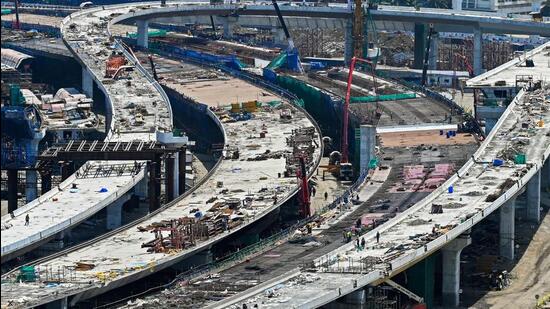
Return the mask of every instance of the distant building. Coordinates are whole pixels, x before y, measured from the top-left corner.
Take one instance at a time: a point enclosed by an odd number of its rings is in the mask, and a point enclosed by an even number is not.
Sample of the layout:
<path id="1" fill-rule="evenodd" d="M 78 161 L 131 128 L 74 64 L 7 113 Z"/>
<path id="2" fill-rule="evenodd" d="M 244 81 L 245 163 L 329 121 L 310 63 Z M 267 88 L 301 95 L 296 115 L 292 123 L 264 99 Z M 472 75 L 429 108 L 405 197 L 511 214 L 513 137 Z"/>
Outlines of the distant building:
<path id="1" fill-rule="evenodd" d="M 542 0 L 462 0 L 462 9 L 467 10 L 494 11 L 494 12 L 512 14 L 528 14 L 540 7 Z"/>

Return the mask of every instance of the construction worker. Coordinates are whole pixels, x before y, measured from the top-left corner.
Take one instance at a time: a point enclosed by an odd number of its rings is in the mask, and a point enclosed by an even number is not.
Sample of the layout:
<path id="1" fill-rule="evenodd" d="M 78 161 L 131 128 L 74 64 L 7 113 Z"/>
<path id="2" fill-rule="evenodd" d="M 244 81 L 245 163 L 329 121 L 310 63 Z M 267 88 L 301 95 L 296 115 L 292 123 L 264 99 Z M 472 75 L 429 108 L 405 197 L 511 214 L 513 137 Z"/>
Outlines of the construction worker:
<path id="1" fill-rule="evenodd" d="M 353 232 L 349 231 L 347 233 L 347 241 L 348 243 L 351 242 L 352 238 L 352 233 Z"/>
<path id="2" fill-rule="evenodd" d="M 343 236 L 343 242 L 345 243 L 347 239 L 347 234 L 346 230 L 343 230 L 342 234 Z"/>
<path id="3" fill-rule="evenodd" d="M 325 191 L 324 196 L 325 201 L 327 201 L 328 197 L 328 192 L 326 192 Z"/>
<path id="4" fill-rule="evenodd" d="M 380 235 L 381 234 L 377 231 L 376 237 L 377 243 L 379 243 Z"/>
<path id="5" fill-rule="evenodd" d="M 316 188 L 313 186 L 311 189 L 312 196 L 315 197 L 316 193 Z"/>
<path id="6" fill-rule="evenodd" d="M 361 250 L 365 249 L 366 242 L 364 238 L 362 238 L 361 243 Z"/>
<path id="7" fill-rule="evenodd" d="M 26 214 L 25 221 L 25 226 L 28 226 L 30 222 L 30 218 L 29 214 Z"/>
<path id="8" fill-rule="evenodd" d="M 360 241 L 358 237 L 356 240 L 356 247 L 357 251 L 360 251 Z"/>

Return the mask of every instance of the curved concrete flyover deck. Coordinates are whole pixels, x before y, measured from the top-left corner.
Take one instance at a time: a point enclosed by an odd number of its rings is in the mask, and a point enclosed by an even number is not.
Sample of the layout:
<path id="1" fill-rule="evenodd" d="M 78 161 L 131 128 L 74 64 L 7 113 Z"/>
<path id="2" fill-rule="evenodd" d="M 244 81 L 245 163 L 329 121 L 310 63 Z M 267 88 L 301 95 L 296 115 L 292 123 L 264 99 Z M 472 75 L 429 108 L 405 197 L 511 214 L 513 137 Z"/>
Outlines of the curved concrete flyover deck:
<path id="1" fill-rule="evenodd" d="M 40 261 L 35 266 L 42 279 L 47 280 L 47 276 L 55 275 L 57 269 L 66 271 L 61 284 L 54 286 L 48 285 L 44 282 L 26 283 L 23 295 L 19 284 L 14 281 L 18 271 L 13 271 L 3 276 L 2 293 L 2 304 L 23 307 L 35 306 L 75 295 L 73 302 L 96 295 L 128 283 L 170 266 L 198 252 L 209 248 L 229 235 L 237 233 L 275 210 L 295 194 L 299 188 L 295 177 L 279 177 L 285 169 L 285 154 L 292 154 L 292 147 L 288 140 L 294 130 L 313 128 L 314 135 L 311 142 L 319 146 L 313 148 L 312 159 L 308 165 L 309 175 L 318 165 L 322 151 L 320 129 L 304 110 L 284 101 L 279 107 L 262 107 L 249 121 L 222 123 L 209 108 L 209 113 L 224 131 L 226 144 L 231 147 L 225 153 L 238 149 L 240 155 L 239 160 L 222 160 L 210 174 L 208 179 L 197 188 L 143 219 L 105 235 Z M 147 232 L 139 232 L 137 226 L 148 226 L 160 221 L 189 217 L 193 218 L 196 209 L 206 214 L 214 204 L 207 202 L 214 196 L 220 200 L 253 198 L 252 202 L 243 209 L 241 214 L 242 222 L 236 227 L 180 251 L 176 250 L 164 253 L 148 253 L 142 244 L 154 239 L 154 234 Z M 100 76 L 106 55 L 102 51 L 108 39 L 107 25 L 113 21 L 110 17 L 118 16 L 132 9 L 148 8 L 140 3 L 130 7 L 126 4 L 102 10 L 95 9 L 78 13 L 78 19 L 65 20 L 63 31 L 72 30 L 64 36 L 68 46 L 94 75 Z M 124 84 L 113 88 L 112 84 L 98 85 L 107 88 L 111 102 L 128 99 Z M 112 134 L 118 138 L 152 137 L 149 132 L 135 133 L 129 128 Z M 123 120 L 125 111 L 117 108 L 121 105 L 113 104 L 112 125 Z M 79 262 L 92 262 L 96 267 L 87 271 L 70 271 Z M 293 110 L 292 122 L 281 121 L 279 115 L 281 107 Z M 257 158 L 264 155 L 268 152 L 282 155 L 262 160 Z M 149 93 L 140 93 L 146 97 L 155 92 L 152 88 Z M 259 137 L 262 131 L 267 132 L 265 138 Z M 144 88 L 149 86 L 148 81 L 143 81 Z M 156 100 L 147 100 L 152 104 Z"/>
<path id="2" fill-rule="evenodd" d="M 106 17 L 107 13 L 100 8 L 78 12 L 64 19 L 61 26 L 64 42 L 84 68 L 83 75 L 87 77 L 91 86 L 93 80 L 105 96 L 107 115 L 107 134 L 106 141 L 155 141 L 160 136 L 171 136 L 172 124 L 172 113 L 168 98 L 158 83 L 149 76 L 139 63 L 135 62 L 130 54 L 121 48 L 117 42 L 111 40 Z M 2 263 L 22 254 L 48 241 L 58 233 L 75 226 L 126 194 L 145 177 L 143 168 L 134 174 L 126 174 L 119 177 L 101 176 L 93 178 L 77 178 L 76 174 L 69 177 L 58 186 L 37 199 L 13 212 L 13 217 L 9 214 L 2 217 L 2 236 L 1 245 Z M 135 70 L 129 73 L 129 79 L 104 79 L 105 61 L 112 51 L 122 51 L 135 66 Z M 83 175 L 86 168 L 93 170 L 106 165 L 104 161 L 94 162 L 90 161 L 77 172 Z M 136 122 L 134 117 L 139 107 L 143 116 L 143 122 Z M 30 225 L 25 227 L 25 218 L 28 213 L 32 221 Z M 78 193 L 70 189 L 74 183 L 78 184 Z M 107 188 L 107 193 L 98 193 L 101 187 Z M 186 137 L 179 140 L 186 142 Z"/>
<path id="3" fill-rule="evenodd" d="M 539 173 L 550 155 L 550 126 L 538 127 L 534 124 L 542 118 L 546 124 L 550 119 L 550 103 L 547 99 L 550 89 L 536 104 L 529 100 L 531 93 L 522 90 L 508 107 L 491 133 L 469 161 L 443 185 L 419 203 L 364 236 L 367 241 L 366 249 L 358 252 L 351 243 L 315 260 L 313 266 L 292 272 L 218 303 L 213 304 L 208 308 L 239 307 L 246 302 L 249 307 L 259 303 L 262 308 L 313 308 L 321 306 L 363 287 L 368 284 L 378 284 L 413 265 L 449 243 L 520 193 L 530 179 Z M 528 159 L 527 164 L 516 164 L 508 160 L 503 166 L 492 166 L 492 160 L 498 157 L 519 138 L 528 135 L 530 143 L 522 148 Z M 431 233 L 435 224 L 450 228 L 433 238 L 425 239 Z M 432 204 L 442 205 L 443 213 L 432 213 Z M 380 243 L 376 243 L 376 232 L 380 232 Z M 529 123 L 529 129 L 521 128 L 524 122 Z M 447 189 L 453 185 L 454 192 L 450 195 Z M 264 292 L 270 289 L 274 294 Z"/>
<path id="4" fill-rule="evenodd" d="M 470 33 L 480 30 L 484 33 L 533 35 L 550 36 L 550 23 L 537 22 L 510 18 L 499 15 L 482 12 L 462 11 L 422 8 L 418 11 L 410 7 L 388 6 L 379 6 L 378 10 L 371 10 L 373 21 L 383 21 L 403 23 L 409 23 L 413 26 L 409 30 L 414 31 L 414 23 L 434 24 L 437 32 L 459 32 Z M 180 5 L 176 4 L 161 8 L 156 8 L 146 11 L 140 11 L 132 12 L 130 17 L 124 17 L 126 23 L 132 23 L 138 20 L 150 20 L 160 18 L 194 16 L 233 16 L 236 23 L 240 23 L 237 17 L 244 17 L 243 25 L 262 27 L 278 26 L 276 15 L 271 3 L 266 2 L 261 5 L 244 3 L 239 5 Z M 314 28 L 314 23 L 308 22 L 307 19 L 319 19 L 318 27 L 338 27 L 343 28 L 345 24 L 331 22 L 331 20 L 346 20 L 351 19 L 353 12 L 342 5 L 332 4 L 326 7 L 292 6 L 280 6 L 281 11 L 290 27 L 298 27 L 303 24 Z M 404 30 L 403 26 L 398 28 L 400 30 Z M 184 4 L 192 4 L 191 1 Z"/>

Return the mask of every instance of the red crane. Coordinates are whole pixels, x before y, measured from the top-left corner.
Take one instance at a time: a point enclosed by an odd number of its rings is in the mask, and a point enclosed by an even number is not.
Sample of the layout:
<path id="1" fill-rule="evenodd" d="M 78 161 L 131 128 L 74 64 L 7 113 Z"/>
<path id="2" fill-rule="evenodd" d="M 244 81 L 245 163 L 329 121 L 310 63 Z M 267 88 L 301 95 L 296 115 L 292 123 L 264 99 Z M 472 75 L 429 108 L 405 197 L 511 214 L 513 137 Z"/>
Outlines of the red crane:
<path id="1" fill-rule="evenodd" d="M 376 97 L 376 87 L 377 89 L 376 80 L 375 67 L 373 62 L 369 60 L 356 57 L 352 57 L 349 70 L 347 85 L 347 88 L 343 113 L 342 136 L 341 148 L 342 158 L 341 163 L 348 163 L 349 159 L 348 152 L 348 133 L 349 111 L 349 106 L 350 102 L 351 90 L 354 68 L 357 61 L 362 62 L 367 64 L 371 67 L 374 87 L 374 93 Z"/>

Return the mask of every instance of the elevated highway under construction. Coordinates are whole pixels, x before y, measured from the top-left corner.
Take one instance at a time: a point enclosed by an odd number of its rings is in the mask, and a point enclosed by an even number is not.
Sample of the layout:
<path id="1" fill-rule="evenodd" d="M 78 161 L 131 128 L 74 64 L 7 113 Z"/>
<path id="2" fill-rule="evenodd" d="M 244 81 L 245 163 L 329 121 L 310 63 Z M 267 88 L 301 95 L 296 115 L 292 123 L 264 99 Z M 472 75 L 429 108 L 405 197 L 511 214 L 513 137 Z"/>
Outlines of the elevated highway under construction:
<path id="1" fill-rule="evenodd" d="M 78 159 L 78 152 L 89 152 L 87 163 L 58 186 L 32 202 L 2 217 L 2 261 L 7 261 L 58 237 L 104 208 L 111 214 L 111 232 L 4 274 L 2 278 L 2 306 L 31 307 L 48 304 L 72 306 L 192 259 L 194 265 L 212 263 L 212 246 L 265 222 L 296 194 L 301 204 L 311 187 L 306 184 L 320 166 L 326 142 L 309 105 L 282 87 L 251 73 L 235 75 L 249 82 L 231 77 L 216 85 L 216 80 L 190 86 L 169 69 L 178 57 L 160 50 L 162 57 L 168 58 L 162 84 L 157 81 L 157 68 L 151 59 L 151 69 L 144 69 L 145 56 L 111 34 L 116 23 L 137 23 L 136 49 L 145 49 L 149 46 L 148 29 L 149 22 L 170 23 L 175 16 L 200 19 L 204 15 L 222 15 L 234 12 L 251 18 L 249 24 L 259 23 L 259 16 L 275 15 L 267 6 L 211 6 L 185 2 L 162 6 L 144 3 L 127 4 L 81 10 L 63 19 L 60 29 L 64 44 L 82 66 L 82 89 L 91 95 L 97 88 L 104 94 L 107 108 L 106 140 L 55 145 L 41 156 L 58 158 L 63 151 Z M 413 195 L 392 201 L 390 208 L 402 213 L 386 216 L 359 240 L 340 246 L 333 234 L 361 216 L 367 205 L 379 196 L 381 187 L 394 193 L 409 190 L 407 186 L 388 188 L 393 169 L 403 168 L 403 174 L 414 173 L 416 167 L 384 164 L 366 174 L 361 169 L 359 181 L 338 200 L 338 214 L 333 222 L 318 224 L 316 235 L 326 233 L 331 244 L 312 254 L 297 253 L 292 271 L 286 266 L 272 272 L 260 284 L 218 298 L 218 302 L 202 301 L 200 305 L 212 308 L 245 306 L 315 308 L 346 298 L 364 298 L 364 287 L 386 283 L 407 294 L 411 293 L 390 279 L 440 250 L 443 254 L 443 302 L 450 307 L 458 306 L 460 283 L 460 253 L 470 242 L 469 231 L 496 210 L 500 210 L 500 255 L 514 259 L 514 213 L 516 197 L 526 191 L 526 219 L 536 222 L 540 221 L 541 187 L 548 186 L 550 142 L 547 74 L 544 70 L 550 47 L 548 43 L 523 56 L 469 81 L 467 85 L 489 94 L 505 80 L 512 100 L 495 107 L 486 118 L 494 119 L 482 143 L 474 153 L 475 137 L 466 133 L 448 141 L 439 131 L 460 129 L 466 122 L 465 112 L 451 100 L 438 98 L 436 116 L 420 104 L 437 96 L 424 88 L 415 90 L 416 99 L 402 103 L 414 116 L 399 111 L 394 101 L 377 103 L 381 127 L 377 128 L 378 143 L 387 147 L 419 147 L 420 162 L 434 164 L 434 171 L 448 171 L 438 175 L 431 186 L 426 179 L 413 188 Z M 205 114 L 221 133 L 224 142 L 219 160 L 208 174 L 186 193 L 181 173 L 185 170 L 186 148 L 194 143 L 174 129 L 174 101 L 167 93 L 179 93 L 186 102 L 204 103 L 193 108 Z M 547 24 L 509 20 L 483 14 L 475 14 L 401 10 L 399 22 L 423 22 L 425 18 L 440 18 L 442 25 L 461 25 L 481 38 L 480 27 L 487 31 L 546 35 Z M 150 215 L 120 228 L 120 208 L 130 194 L 148 196 Z M 308 18 L 349 18 L 349 9 L 333 5 L 326 8 L 284 8 L 285 15 Z M 293 76 L 311 87 L 335 87 L 326 96 L 346 96 L 341 92 L 346 82 L 330 81 L 321 74 L 315 77 Z M 127 165 L 127 172 L 87 177 L 89 171 L 109 167 L 112 161 L 96 160 L 95 145 L 101 145 L 103 157 Z M 374 96 L 378 95 L 376 78 L 354 73 L 366 86 L 353 86 L 354 95 L 373 95 L 369 88 L 374 83 Z M 423 131 L 415 136 L 420 142 L 424 136 L 440 155 L 425 155 L 425 144 L 408 140 L 401 132 Z M 144 154 L 135 161 L 115 152 L 142 151 L 146 146 L 163 154 L 150 159 Z M 160 192 L 160 165 L 164 165 L 166 205 L 157 198 Z M 531 73 L 531 78 L 518 85 L 513 69 Z M 30 265 L 35 279 L 20 284 L 22 272 Z M 125 60 L 123 65 L 109 74 L 109 63 L 115 58 Z M 438 165 L 445 153 L 458 170 Z M 378 11 L 382 20 L 395 13 L 389 6 Z M 233 96 L 223 88 L 241 88 L 247 94 Z M 474 60 L 475 71 L 481 72 L 480 60 Z M 355 113 L 361 123 L 361 109 L 354 106 Z M 477 26 L 472 28 L 464 20 L 474 19 Z M 230 105 L 248 96 L 250 102 Z M 380 80 L 389 87 L 400 87 L 389 81 Z M 356 153 L 361 154 L 363 144 L 356 144 Z M 370 126 L 361 126 L 364 135 Z M 309 214 L 302 205 L 301 215 Z M 452 154 L 452 147 L 463 149 Z M 412 158 L 407 164 L 420 163 Z M 282 77 L 295 75 L 279 72 Z M 370 163 L 360 162 L 362 169 Z M 233 68 L 224 68 L 231 75 Z"/>

